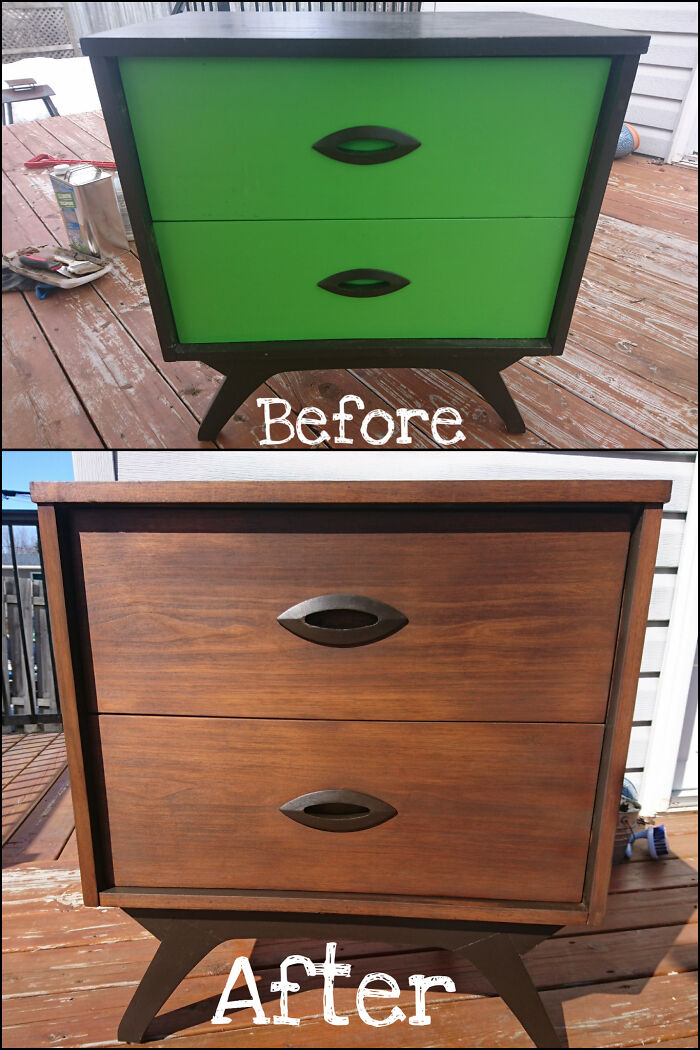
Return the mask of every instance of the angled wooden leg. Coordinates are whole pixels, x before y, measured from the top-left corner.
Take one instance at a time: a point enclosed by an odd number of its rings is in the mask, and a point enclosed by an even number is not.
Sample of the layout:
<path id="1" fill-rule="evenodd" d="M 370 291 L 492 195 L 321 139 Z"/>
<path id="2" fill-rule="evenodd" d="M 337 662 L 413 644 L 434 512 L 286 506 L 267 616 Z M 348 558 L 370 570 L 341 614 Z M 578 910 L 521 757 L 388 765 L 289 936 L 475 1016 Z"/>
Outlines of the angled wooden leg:
<path id="1" fill-rule="evenodd" d="M 521 415 L 498 369 L 481 362 L 472 366 L 467 365 L 452 368 L 470 384 L 499 415 L 503 421 L 509 433 L 523 433 L 527 430 Z"/>
<path id="2" fill-rule="evenodd" d="M 213 441 L 234 413 L 261 384 L 273 374 L 267 366 L 261 369 L 259 364 L 243 362 L 234 366 L 226 376 L 210 405 L 199 429 L 198 436 L 200 441 Z M 217 368 L 216 364 L 208 360 L 206 362 Z"/>
<path id="3" fill-rule="evenodd" d="M 121 1020 L 118 1031 L 118 1039 L 124 1042 L 138 1043 L 143 1042 L 147 1028 L 165 1002 L 192 968 L 227 936 L 218 934 L 211 924 L 196 919 L 188 920 L 184 915 L 176 918 L 150 919 L 141 923 L 161 941 L 156 953 L 135 992 Z"/>
<path id="4" fill-rule="evenodd" d="M 546 1011 L 543 1003 L 524 965 L 519 952 L 528 950 L 532 945 L 532 938 L 526 938 L 520 945 L 518 935 L 502 934 L 493 934 L 459 948 L 459 952 L 471 961 L 483 974 L 520 1022 L 538 1048 L 561 1048 L 562 1044 Z"/>

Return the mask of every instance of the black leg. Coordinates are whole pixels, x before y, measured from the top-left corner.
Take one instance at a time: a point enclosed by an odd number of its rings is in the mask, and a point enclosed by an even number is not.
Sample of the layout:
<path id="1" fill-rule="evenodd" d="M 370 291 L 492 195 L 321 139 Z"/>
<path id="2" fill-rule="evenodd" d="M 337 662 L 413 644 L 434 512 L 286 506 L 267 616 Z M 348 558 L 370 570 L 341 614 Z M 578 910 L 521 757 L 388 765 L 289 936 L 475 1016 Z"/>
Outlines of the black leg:
<path id="1" fill-rule="evenodd" d="M 9 102 L 3 104 L 3 124 L 12 125 L 13 123 L 13 117 L 12 104 Z M 6 113 L 6 119 L 4 118 Z"/>
<path id="2" fill-rule="evenodd" d="M 192 968 L 225 938 L 218 936 L 209 923 L 178 917 L 174 919 L 150 919 L 144 924 L 161 942 L 151 962 L 135 992 L 121 1020 L 118 1031 L 118 1039 L 124 1042 L 138 1043 L 143 1042 L 147 1028 L 165 1002 Z"/>
<path id="3" fill-rule="evenodd" d="M 523 433 L 527 430 L 521 415 L 499 371 L 494 367 L 480 362 L 472 366 L 468 365 L 452 368 L 467 381 L 501 417 L 509 433 Z"/>
<path id="4" fill-rule="evenodd" d="M 241 363 L 225 377 L 224 381 L 217 392 L 199 428 L 198 436 L 200 441 L 214 441 L 218 434 L 234 413 L 261 384 L 274 373 L 268 370 L 261 370 L 258 364 Z"/>
<path id="5" fill-rule="evenodd" d="M 507 934 L 493 934 L 457 949 L 480 970 L 520 1022 L 538 1048 L 561 1048 L 562 1044 L 553 1026 L 542 1001 L 523 963 L 518 950 L 518 937 Z M 519 950 L 526 950 L 532 946 L 532 938 L 527 938 Z"/>
<path id="6" fill-rule="evenodd" d="M 277 939 L 324 937 L 329 940 L 345 935 L 353 938 L 440 947 L 462 954 L 480 970 L 520 1022 L 538 1048 L 559 1048 L 568 1046 L 562 1017 L 560 1040 L 520 956 L 553 934 L 559 927 L 533 927 L 524 932 L 507 928 L 505 932 L 491 932 L 485 928 L 470 929 L 466 923 L 452 929 L 378 924 L 366 924 L 366 920 L 338 924 L 333 917 L 302 921 L 296 916 L 262 917 L 253 913 L 198 912 L 189 917 L 182 911 L 126 910 L 128 914 L 159 939 L 161 944 L 136 990 L 119 1026 L 119 1040 L 134 1043 L 143 1042 L 149 1025 L 180 982 L 207 953 L 224 941 L 237 938 L 271 937 Z"/>
<path id="7" fill-rule="evenodd" d="M 50 116 L 59 116 L 58 111 L 56 107 L 51 98 L 45 96 L 44 102 Z"/>

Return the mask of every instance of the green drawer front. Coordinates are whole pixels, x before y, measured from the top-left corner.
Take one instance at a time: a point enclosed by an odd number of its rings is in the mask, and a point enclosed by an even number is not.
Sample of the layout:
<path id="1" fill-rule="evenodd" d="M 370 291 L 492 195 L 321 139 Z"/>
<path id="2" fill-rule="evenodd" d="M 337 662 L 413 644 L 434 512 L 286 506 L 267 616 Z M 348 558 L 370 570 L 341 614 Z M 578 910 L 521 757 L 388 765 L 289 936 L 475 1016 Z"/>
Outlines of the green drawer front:
<path id="1" fill-rule="evenodd" d="M 546 336 L 572 220 L 550 219 L 364 220 L 154 223 L 154 228 L 181 343 L 364 338 L 535 338 Z M 410 283 L 396 291 L 370 298 L 351 298 L 321 289 L 317 282 L 342 271 L 364 268 L 388 271 L 408 279 Z"/>
<path id="2" fill-rule="evenodd" d="M 119 62 L 153 218 L 159 220 L 433 217 L 558 217 L 574 215 L 609 69 L 609 58 L 429 59 L 164 59 L 128 58 Z M 311 147 L 323 137 L 345 128 L 370 125 L 392 128 L 420 140 L 421 147 L 388 163 L 366 165 L 350 164 L 328 158 Z"/>

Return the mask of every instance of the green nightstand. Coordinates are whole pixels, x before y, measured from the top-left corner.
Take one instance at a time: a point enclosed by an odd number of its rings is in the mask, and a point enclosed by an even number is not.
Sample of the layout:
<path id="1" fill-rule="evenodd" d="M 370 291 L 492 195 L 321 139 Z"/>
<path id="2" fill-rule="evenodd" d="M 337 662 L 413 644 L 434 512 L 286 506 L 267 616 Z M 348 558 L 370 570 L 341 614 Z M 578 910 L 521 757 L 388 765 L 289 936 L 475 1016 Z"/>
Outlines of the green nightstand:
<path id="1" fill-rule="evenodd" d="M 200 428 L 200 439 L 212 439 L 249 394 L 274 373 L 296 369 L 342 367 L 436 367 L 460 373 L 497 410 L 512 433 L 525 427 L 499 373 L 525 355 L 561 355 L 640 54 L 647 49 L 649 37 L 554 19 L 514 13 L 411 15 L 224 13 L 183 15 L 93 35 L 80 43 L 91 61 L 116 158 L 165 360 L 200 359 L 227 375 Z"/>

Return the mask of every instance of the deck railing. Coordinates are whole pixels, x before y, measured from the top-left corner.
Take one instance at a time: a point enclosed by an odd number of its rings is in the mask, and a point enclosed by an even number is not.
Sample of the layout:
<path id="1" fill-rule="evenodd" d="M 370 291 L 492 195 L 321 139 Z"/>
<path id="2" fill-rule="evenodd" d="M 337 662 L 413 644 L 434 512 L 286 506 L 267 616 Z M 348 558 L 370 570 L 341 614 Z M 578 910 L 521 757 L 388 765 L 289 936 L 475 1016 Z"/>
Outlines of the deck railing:
<path id="1" fill-rule="evenodd" d="M 59 723 L 61 719 L 48 606 L 45 595 L 43 563 L 38 532 L 38 518 L 36 510 L 8 510 L 2 509 L 2 701 L 2 727 Z"/>
<path id="2" fill-rule="evenodd" d="M 187 11 L 305 11 L 327 11 L 377 13 L 401 13 L 420 12 L 421 2 L 323 2 L 319 3 L 279 2 L 212 2 L 178 2 L 173 4 L 172 14 L 178 14 Z"/>

